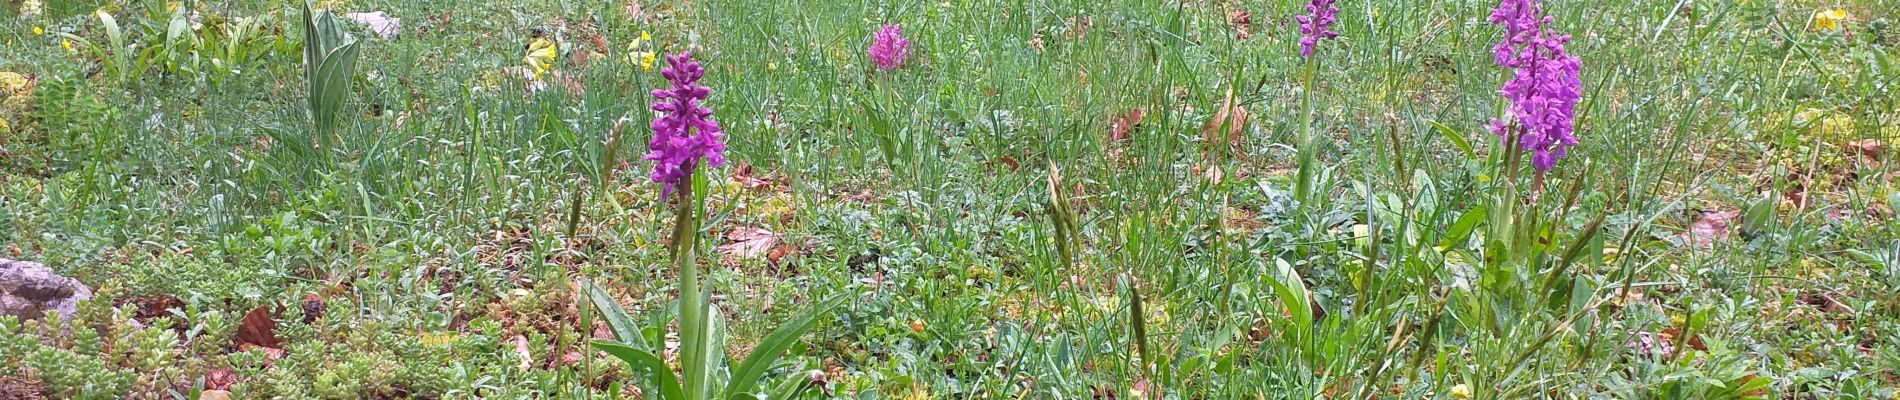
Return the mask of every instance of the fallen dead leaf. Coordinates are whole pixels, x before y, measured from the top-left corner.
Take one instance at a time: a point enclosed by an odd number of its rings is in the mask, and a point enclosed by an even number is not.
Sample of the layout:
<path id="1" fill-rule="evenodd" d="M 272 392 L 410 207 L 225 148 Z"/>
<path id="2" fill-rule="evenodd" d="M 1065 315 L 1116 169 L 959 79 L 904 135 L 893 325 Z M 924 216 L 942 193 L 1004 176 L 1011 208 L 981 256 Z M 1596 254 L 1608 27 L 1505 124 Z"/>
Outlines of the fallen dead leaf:
<path id="1" fill-rule="evenodd" d="M 1234 90 L 1231 86 L 1226 92 L 1225 97 L 1214 116 L 1207 121 L 1202 128 L 1204 145 L 1210 149 L 1217 144 L 1223 144 L 1227 146 L 1233 146 L 1239 143 L 1250 117 L 1245 108 L 1237 105 L 1234 96 Z M 1219 136 L 1224 130 L 1226 134 L 1224 138 Z"/>
<path id="2" fill-rule="evenodd" d="M 209 390 L 227 390 L 236 383 L 239 378 L 233 369 L 225 368 L 217 368 L 207 372 L 205 376 L 205 388 Z"/>
<path id="3" fill-rule="evenodd" d="M 389 17 L 381 11 L 366 13 L 347 13 L 342 15 L 343 18 L 368 25 L 371 31 L 384 39 L 393 39 L 400 35 L 402 26 L 400 18 L 393 18 Z"/>
<path id="4" fill-rule="evenodd" d="M 513 339 L 515 343 L 515 352 L 519 360 L 518 365 L 518 369 L 525 371 L 532 368 L 532 355 L 527 338 L 521 335 L 516 335 Z"/>
<path id="5" fill-rule="evenodd" d="M 172 310 L 184 310 L 186 305 L 183 301 L 171 296 L 160 294 L 133 298 L 131 303 L 136 305 L 137 309 L 134 314 L 134 319 L 142 323 L 149 323 L 154 319 L 173 316 Z"/>
<path id="6" fill-rule="evenodd" d="M 1007 172 L 1013 172 L 1020 168 L 1020 163 L 1015 158 L 1008 155 L 1002 155 L 991 162 L 993 164 L 1007 168 Z"/>
<path id="7" fill-rule="evenodd" d="M 1229 12 L 1227 22 L 1235 28 L 1237 40 L 1247 40 L 1252 34 L 1252 21 L 1250 12 L 1244 9 L 1234 9 Z"/>
<path id="8" fill-rule="evenodd" d="M 277 326 L 269 306 L 259 306 L 247 313 L 238 326 L 236 338 L 240 347 L 248 345 L 264 348 L 282 350 L 282 339 L 276 336 L 274 331 Z"/>
<path id="9" fill-rule="evenodd" d="M 743 259 L 754 259 L 762 257 L 779 243 L 779 238 L 777 234 L 763 228 L 751 227 L 742 227 L 727 232 L 725 236 L 729 243 L 716 248 L 722 253 Z"/>
<path id="10" fill-rule="evenodd" d="M 759 177 L 750 163 L 742 163 L 734 169 L 732 179 L 741 187 L 750 190 L 759 190 L 771 187 L 771 181 Z"/>
<path id="11" fill-rule="evenodd" d="M 1119 115 L 1114 116 L 1111 120 L 1110 141 L 1125 141 L 1130 139 L 1134 130 L 1138 128 L 1141 124 L 1146 112 L 1144 108 L 1133 108 Z"/>
<path id="12" fill-rule="evenodd" d="M 1717 242 L 1726 240 L 1732 235 L 1734 222 L 1741 216 L 1741 209 L 1726 209 L 1723 210 L 1702 211 L 1697 220 L 1693 221 L 1687 234 L 1687 243 L 1701 247 L 1708 247 Z"/>
<path id="13" fill-rule="evenodd" d="M 1885 144 L 1879 139 L 1865 139 L 1847 143 L 1846 148 L 1849 154 L 1861 157 L 1870 160 L 1877 160 L 1881 158 L 1886 148 Z"/>

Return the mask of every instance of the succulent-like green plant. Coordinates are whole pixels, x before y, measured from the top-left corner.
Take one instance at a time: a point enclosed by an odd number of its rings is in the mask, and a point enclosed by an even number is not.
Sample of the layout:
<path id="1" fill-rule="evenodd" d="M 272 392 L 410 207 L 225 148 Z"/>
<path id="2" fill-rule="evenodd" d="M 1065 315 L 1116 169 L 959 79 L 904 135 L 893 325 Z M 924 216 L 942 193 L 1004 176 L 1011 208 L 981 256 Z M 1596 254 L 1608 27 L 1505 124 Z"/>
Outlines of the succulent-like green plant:
<path id="1" fill-rule="evenodd" d="M 341 130 L 338 122 L 349 94 L 351 81 L 359 53 L 359 43 L 328 10 L 314 13 L 306 2 L 304 8 L 304 47 L 305 73 L 307 85 L 307 110 L 319 137 L 335 137 L 337 142 L 341 142 Z"/>

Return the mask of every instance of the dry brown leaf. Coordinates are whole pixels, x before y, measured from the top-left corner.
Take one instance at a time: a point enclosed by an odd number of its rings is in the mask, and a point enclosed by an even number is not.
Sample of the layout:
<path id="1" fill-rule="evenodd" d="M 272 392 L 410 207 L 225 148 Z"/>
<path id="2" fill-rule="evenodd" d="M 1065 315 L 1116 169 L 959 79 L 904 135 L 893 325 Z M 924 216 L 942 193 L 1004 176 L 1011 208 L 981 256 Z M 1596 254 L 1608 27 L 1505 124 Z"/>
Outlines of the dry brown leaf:
<path id="1" fill-rule="evenodd" d="M 1234 9 L 1229 12 L 1227 22 L 1235 28 L 1237 40 L 1247 40 L 1252 34 L 1252 24 L 1251 13 L 1244 9 Z"/>
<path id="2" fill-rule="evenodd" d="M 1141 125 L 1146 112 L 1144 108 L 1133 108 L 1119 115 L 1114 116 L 1111 120 L 1110 141 L 1125 141 L 1131 139 L 1133 131 Z"/>
<path id="3" fill-rule="evenodd" d="M 1846 149 L 1850 155 L 1854 155 L 1871 160 L 1877 160 L 1881 158 L 1886 148 L 1885 143 L 1878 139 L 1866 139 L 1847 143 Z"/>
<path id="4" fill-rule="evenodd" d="M 160 294 L 156 295 L 144 296 L 132 299 L 130 303 L 135 304 L 137 308 L 133 315 L 135 320 L 148 323 L 154 319 L 172 316 L 172 309 L 184 310 L 186 305 L 183 301 L 168 295 Z"/>
<path id="5" fill-rule="evenodd" d="M 1224 99 L 1213 117 L 1206 122 L 1202 128 L 1204 145 L 1211 148 L 1217 144 L 1232 146 L 1239 143 L 1250 117 L 1244 107 L 1237 105 L 1234 96 L 1234 90 L 1231 86 L 1226 92 Z M 1226 134 L 1225 138 L 1218 137 L 1224 128 Z"/>
<path id="6" fill-rule="evenodd" d="M 385 12 L 379 11 L 367 13 L 347 13 L 342 15 L 343 18 L 368 25 L 370 31 L 376 34 L 383 39 L 394 39 L 400 35 L 402 28 L 401 19 L 388 17 Z"/>
<path id="7" fill-rule="evenodd" d="M 233 369 L 225 368 L 217 368 L 207 372 L 204 380 L 206 389 L 211 390 L 227 390 L 236 383 L 239 378 Z"/>
<path id="8" fill-rule="evenodd" d="M 722 253 L 744 259 L 754 259 L 762 257 L 779 243 L 779 238 L 777 234 L 763 228 L 751 227 L 742 227 L 728 232 L 725 236 L 729 243 L 716 248 Z"/>
<path id="9" fill-rule="evenodd" d="M 750 190 L 759 190 L 769 188 L 771 184 L 770 180 L 762 179 L 756 174 L 752 165 L 748 163 L 740 163 L 734 170 L 732 178 L 740 187 Z"/>
<path id="10" fill-rule="evenodd" d="M 247 345 L 282 351 L 282 339 L 276 336 L 274 331 L 277 325 L 273 315 L 268 306 L 259 306 L 247 313 L 238 326 L 236 337 L 240 348 Z"/>
<path id="11" fill-rule="evenodd" d="M 1732 235 L 1734 222 L 1741 216 L 1741 210 L 1736 209 L 1703 211 L 1691 225 L 1687 237 L 1687 243 L 1701 247 L 1712 246 L 1714 243 L 1728 239 Z"/>
<path id="12" fill-rule="evenodd" d="M 1007 168 L 1007 172 L 1013 172 L 1020 168 L 1020 163 L 1014 158 L 1008 155 L 1003 155 L 992 161 L 992 164 Z"/>
<path id="13" fill-rule="evenodd" d="M 513 339 L 515 343 L 515 352 L 519 360 L 517 365 L 519 369 L 525 371 L 532 368 L 532 355 L 527 338 L 521 335 L 516 335 Z"/>

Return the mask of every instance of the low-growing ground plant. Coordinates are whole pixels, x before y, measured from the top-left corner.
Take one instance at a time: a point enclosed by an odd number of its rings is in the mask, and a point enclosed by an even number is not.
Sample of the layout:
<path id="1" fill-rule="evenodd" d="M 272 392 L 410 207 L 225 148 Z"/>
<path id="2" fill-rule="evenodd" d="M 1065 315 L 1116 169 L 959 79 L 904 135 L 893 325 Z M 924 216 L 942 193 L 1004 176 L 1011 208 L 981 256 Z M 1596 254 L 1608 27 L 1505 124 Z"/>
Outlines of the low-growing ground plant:
<path id="1" fill-rule="evenodd" d="M 40 262 L 95 289 L 70 318 L 0 316 L 0 398 L 179 398 L 1148 399 L 1893 398 L 1900 393 L 1900 278 L 1894 143 L 1900 135 L 1900 34 L 1892 0 L 1792 1 L 1321 0 L 527 1 L 0 0 L 0 258 Z"/>

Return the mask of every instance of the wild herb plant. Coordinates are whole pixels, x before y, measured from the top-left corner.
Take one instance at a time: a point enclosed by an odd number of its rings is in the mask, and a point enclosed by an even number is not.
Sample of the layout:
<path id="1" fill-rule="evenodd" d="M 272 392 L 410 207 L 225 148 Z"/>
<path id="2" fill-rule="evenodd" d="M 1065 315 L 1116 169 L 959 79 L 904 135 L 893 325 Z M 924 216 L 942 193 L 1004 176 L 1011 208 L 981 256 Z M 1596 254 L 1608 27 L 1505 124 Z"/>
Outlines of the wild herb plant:
<path id="1" fill-rule="evenodd" d="M 351 97 L 356 65 L 360 50 L 359 43 L 353 35 L 346 31 L 331 11 L 313 12 L 307 2 L 303 8 L 304 56 L 304 75 L 306 86 L 307 115 L 312 122 L 315 133 L 311 137 L 315 139 L 309 146 L 315 148 L 332 148 L 338 146 L 344 139 L 342 116 L 346 110 L 344 106 Z"/>
<path id="2" fill-rule="evenodd" d="M 654 134 L 646 159 L 657 163 L 651 178 L 665 187 L 662 196 L 673 202 L 674 223 L 670 247 L 679 278 L 679 320 L 681 373 L 676 377 L 671 367 L 653 351 L 664 347 L 648 343 L 642 329 L 621 307 L 597 287 L 587 284 L 588 295 L 614 332 L 618 341 L 596 340 L 591 345 L 614 356 L 643 373 L 664 400 L 700 400 L 720 398 L 745 399 L 764 391 L 775 398 L 792 398 L 810 387 L 811 378 L 793 375 L 774 388 L 760 392 L 756 383 L 786 349 L 819 322 L 818 318 L 829 312 L 832 301 L 823 301 L 766 336 L 747 358 L 732 366 L 724 382 L 716 383 L 725 355 L 726 318 L 712 299 L 697 258 L 708 184 L 700 164 L 713 168 L 724 164 L 724 140 L 721 128 L 711 119 L 712 111 L 701 105 L 711 91 L 698 83 L 705 71 L 689 52 L 667 57 L 668 65 L 662 72 L 673 86 L 654 91 L 653 110 L 663 115 L 652 122 Z"/>

